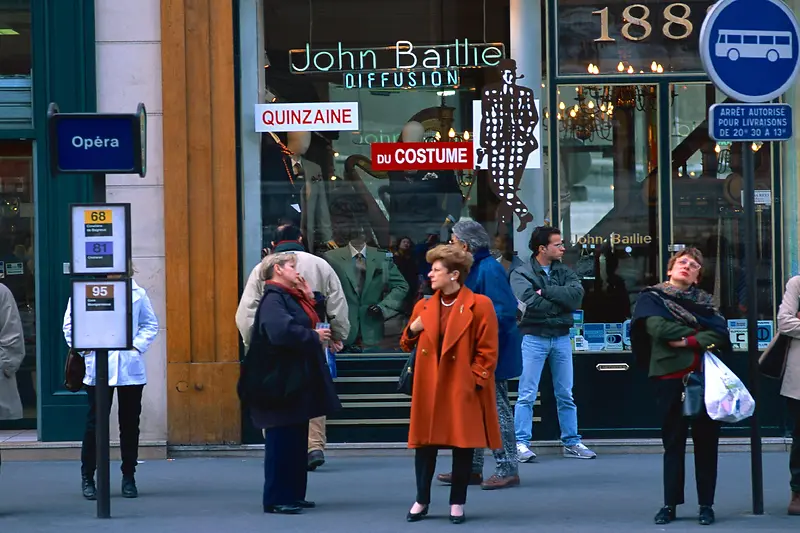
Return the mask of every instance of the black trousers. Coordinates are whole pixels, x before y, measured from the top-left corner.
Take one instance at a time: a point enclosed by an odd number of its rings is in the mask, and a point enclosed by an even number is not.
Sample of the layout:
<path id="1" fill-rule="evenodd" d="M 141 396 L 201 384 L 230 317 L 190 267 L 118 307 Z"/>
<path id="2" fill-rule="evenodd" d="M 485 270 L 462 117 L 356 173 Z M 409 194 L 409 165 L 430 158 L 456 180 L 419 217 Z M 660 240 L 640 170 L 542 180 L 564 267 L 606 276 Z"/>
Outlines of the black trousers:
<path id="1" fill-rule="evenodd" d="M 717 479 L 718 451 L 721 424 L 711 419 L 704 411 L 698 418 L 690 419 L 683 416 L 681 397 L 684 387 L 681 379 L 656 380 L 657 400 L 662 416 L 662 438 L 664 449 L 663 465 L 664 505 L 674 506 L 684 504 L 685 466 L 686 444 L 689 428 L 691 424 L 694 454 L 696 485 L 699 505 L 713 506 Z"/>
<path id="2" fill-rule="evenodd" d="M 790 415 L 793 419 L 794 425 L 792 437 L 793 438 L 790 456 L 790 472 L 791 476 L 790 485 L 792 491 L 800 493 L 800 400 L 788 398 L 788 408 Z"/>
<path id="3" fill-rule="evenodd" d="M 111 387 L 111 400 L 116 390 L 118 405 L 118 413 L 120 436 L 120 448 L 122 463 L 121 468 L 123 476 L 130 477 L 135 474 L 138 458 L 139 428 L 142 405 L 142 396 L 144 385 Z M 87 476 L 93 476 L 96 469 L 96 387 L 86 387 L 89 406 L 81 451 L 82 473 Z M 109 402 L 109 412 L 104 416 L 110 416 L 110 410 L 111 402 Z"/>
<path id="4" fill-rule="evenodd" d="M 452 480 L 449 505 L 462 505 L 466 503 L 467 491 L 473 456 L 475 449 L 457 448 L 452 448 Z M 429 504 L 431 499 L 431 485 L 434 476 L 438 451 L 438 447 L 422 447 L 415 450 L 415 467 L 417 490 L 416 502 L 423 505 Z"/>
<path id="5" fill-rule="evenodd" d="M 307 482 L 307 462 L 308 422 L 296 425 L 271 428 L 265 431 L 265 460 L 264 465 L 265 479 L 263 497 L 263 506 L 286 505 L 293 504 L 306 498 Z"/>

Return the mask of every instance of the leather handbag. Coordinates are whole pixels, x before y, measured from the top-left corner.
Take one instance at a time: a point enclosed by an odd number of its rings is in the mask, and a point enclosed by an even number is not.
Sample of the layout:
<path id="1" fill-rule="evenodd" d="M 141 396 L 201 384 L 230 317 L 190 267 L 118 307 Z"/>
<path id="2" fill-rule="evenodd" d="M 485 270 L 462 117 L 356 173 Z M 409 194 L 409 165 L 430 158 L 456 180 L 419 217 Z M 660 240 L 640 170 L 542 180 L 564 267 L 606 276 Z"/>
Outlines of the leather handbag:
<path id="1" fill-rule="evenodd" d="M 762 375 L 766 377 L 778 380 L 782 380 L 785 372 L 788 356 L 788 352 L 791 344 L 792 338 L 784 334 L 780 334 L 775 336 L 759 358 L 758 363 L 759 369 Z"/>
<path id="2" fill-rule="evenodd" d="M 682 412 L 684 417 L 692 418 L 696 418 L 706 410 L 704 396 L 704 377 L 701 372 L 693 371 L 683 377 L 684 390 L 681 397 L 682 403 Z"/>
<path id="3" fill-rule="evenodd" d="M 397 392 L 405 394 L 411 397 L 413 389 L 413 379 L 417 349 L 415 347 L 411 352 L 403 368 L 398 381 Z"/>
<path id="4" fill-rule="evenodd" d="M 83 380 L 85 376 L 86 370 L 84 358 L 76 351 L 72 349 L 69 349 L 65 364 L 64 379 L 64 387 L 71 392 L 79 392 L 83 386 Z"/>

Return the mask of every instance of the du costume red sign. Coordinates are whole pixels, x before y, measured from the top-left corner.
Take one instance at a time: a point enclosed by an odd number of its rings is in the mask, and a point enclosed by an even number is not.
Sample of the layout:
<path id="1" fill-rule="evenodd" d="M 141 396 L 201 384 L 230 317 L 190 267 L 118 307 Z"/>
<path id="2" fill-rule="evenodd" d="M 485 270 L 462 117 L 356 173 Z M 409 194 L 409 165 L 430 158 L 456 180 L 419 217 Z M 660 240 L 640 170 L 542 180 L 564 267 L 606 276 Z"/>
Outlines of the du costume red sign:
<path id="1" fill-rule="evenodd" d="M 468 170 L 474 168 L 474 155 L 472 142 L 423 142 L 419 143 L 371 143 L 371 149 L 372 169 L 381 171 L 398 170 Z"/>

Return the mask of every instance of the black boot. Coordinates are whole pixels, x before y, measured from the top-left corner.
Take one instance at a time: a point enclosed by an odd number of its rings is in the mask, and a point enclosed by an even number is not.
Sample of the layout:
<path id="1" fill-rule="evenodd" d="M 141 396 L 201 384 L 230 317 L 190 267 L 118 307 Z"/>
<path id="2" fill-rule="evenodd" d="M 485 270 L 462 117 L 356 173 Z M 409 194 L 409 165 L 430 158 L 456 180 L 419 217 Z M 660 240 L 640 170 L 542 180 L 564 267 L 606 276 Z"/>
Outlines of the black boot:
<path id="1" fill-rule="evenodd" d="M 96 500 L 96 488 L 93 476 L 87 475 L 82 475 L 82 493 L 84 498 L 92 501 Z"/>
<path id="2" fill-rule="evenodd" d="M 711 506 L 700 506 L 698 520 L 700 525 L 712 525 L 715 521 L 715 514 Z"/>
<path id="3" fill-rule="evenodd" d="M 663 525 L 668 524 L 676 518 L 676 510 L 675 506 L 665 506 L 659 510 L 654 519 L 655 523 L 659 525 Z"/>
<path id="4" fill-rule="evenodd" d="M 133 476 L 123 476 L 121 488 L 122 492 L 122 496 L 125 498 L 138 498 L 138 490 Z"/>

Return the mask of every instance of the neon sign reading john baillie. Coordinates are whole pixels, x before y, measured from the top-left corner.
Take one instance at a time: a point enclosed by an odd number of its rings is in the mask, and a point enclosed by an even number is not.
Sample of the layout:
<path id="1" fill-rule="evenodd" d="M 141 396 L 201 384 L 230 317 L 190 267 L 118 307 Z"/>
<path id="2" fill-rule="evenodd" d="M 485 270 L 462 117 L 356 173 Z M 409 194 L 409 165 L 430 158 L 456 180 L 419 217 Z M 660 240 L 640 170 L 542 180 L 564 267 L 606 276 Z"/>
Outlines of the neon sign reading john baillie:
<path id="1" fill-rule="evenodd" d="M 456 39 L 453 44 L 437 45 L 417 45 L 405 40 L 397 41 L 395 45 L 379 48 L 347 49 L 339 41 L 336 48 L 313 50 L 309 43 L 302 49 L 290 50 L 290 71 L 295 74 L 344 72 L 345 84 L 348 88 L 369 87 L 401 87 L 457 85 L 459 81 L 458 70 L 462 68 L 496 67 L 505 56 L 504 44 L 500 43 L 471 43 L 467 40 Z"/>

